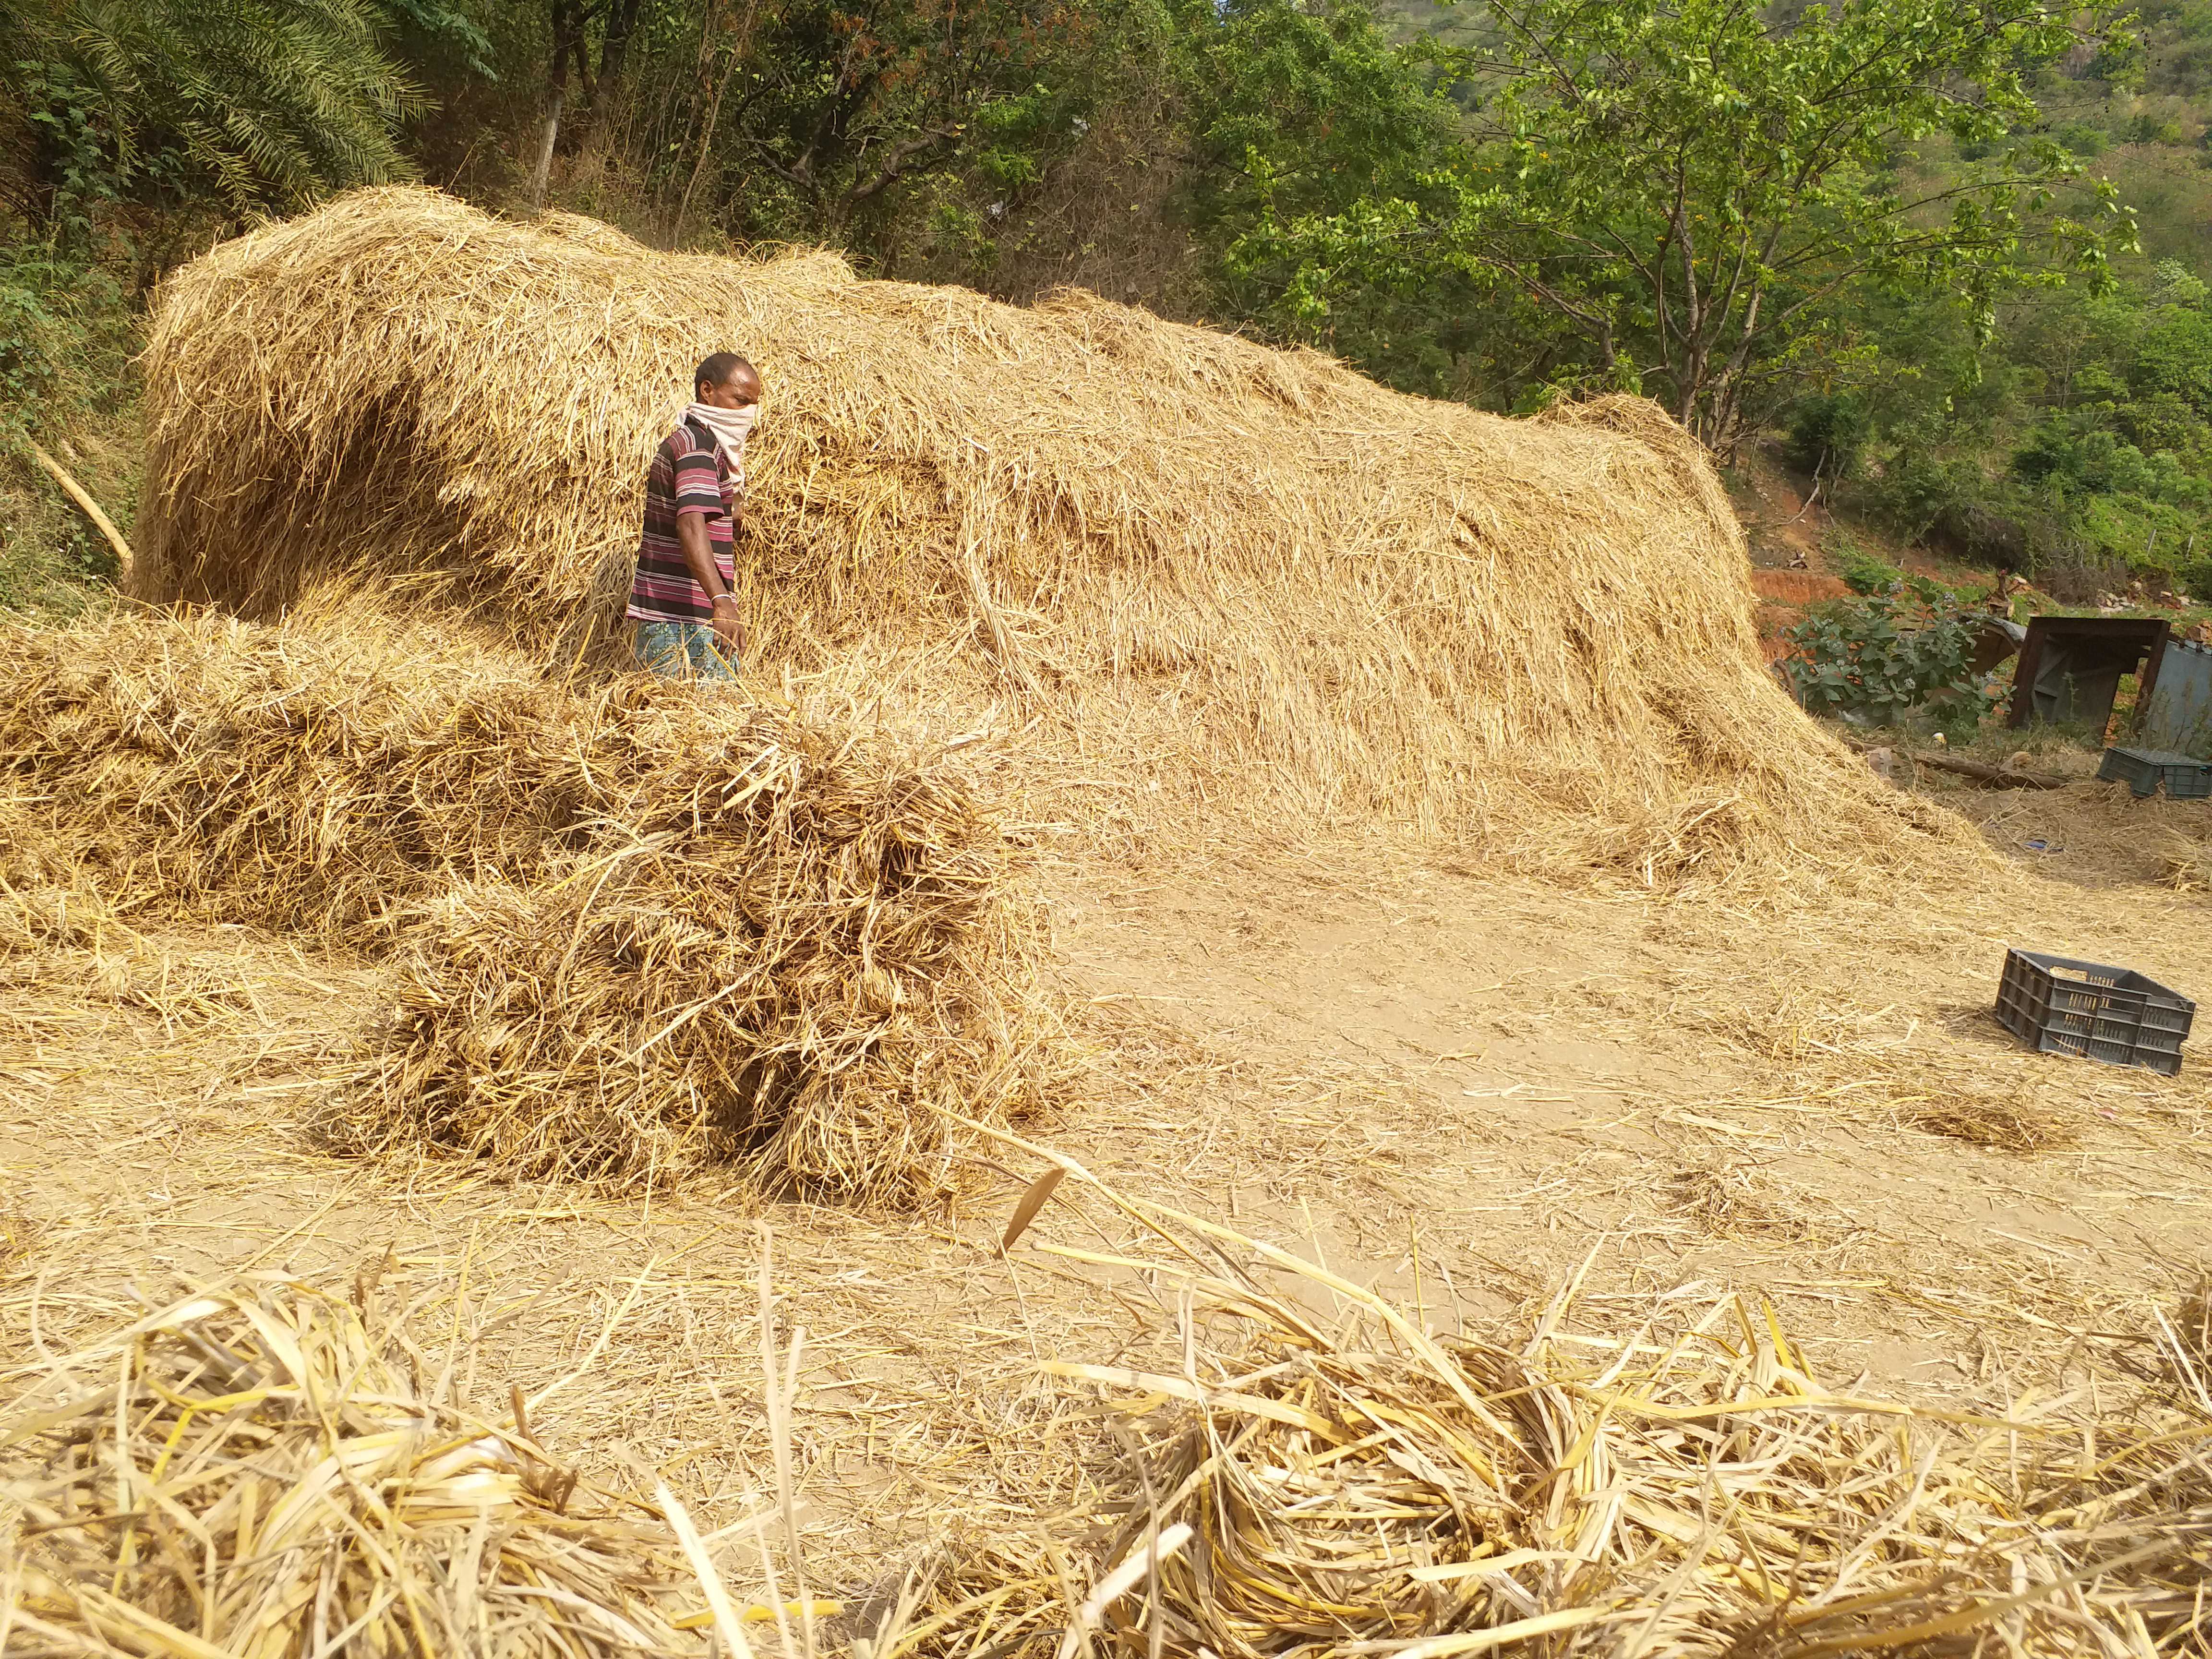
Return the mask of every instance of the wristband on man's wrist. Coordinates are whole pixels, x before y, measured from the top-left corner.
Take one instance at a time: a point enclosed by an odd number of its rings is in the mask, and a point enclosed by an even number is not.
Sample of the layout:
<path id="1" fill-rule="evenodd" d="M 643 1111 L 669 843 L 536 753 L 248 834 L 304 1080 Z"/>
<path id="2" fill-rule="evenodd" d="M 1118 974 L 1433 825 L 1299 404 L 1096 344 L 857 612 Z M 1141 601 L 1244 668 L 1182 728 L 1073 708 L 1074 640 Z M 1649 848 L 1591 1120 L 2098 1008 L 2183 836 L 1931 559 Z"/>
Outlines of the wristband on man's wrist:
<path id="1" fill-rule="evenodd" d="M 714 595 L 710 601 L 710 610 L 714 605 L 727 601 L 734 605 L 737 602 L 733 593 L 726 591 Z"/>

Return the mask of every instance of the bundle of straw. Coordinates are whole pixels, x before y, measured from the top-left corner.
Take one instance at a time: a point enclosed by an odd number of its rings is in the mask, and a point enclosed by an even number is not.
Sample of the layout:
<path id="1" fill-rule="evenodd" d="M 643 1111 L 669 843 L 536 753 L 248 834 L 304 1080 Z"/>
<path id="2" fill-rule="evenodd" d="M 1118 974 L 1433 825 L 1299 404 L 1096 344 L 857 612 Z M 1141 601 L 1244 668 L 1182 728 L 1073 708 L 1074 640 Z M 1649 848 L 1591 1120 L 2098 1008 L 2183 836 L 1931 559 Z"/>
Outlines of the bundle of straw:
<path id="1" fill-rule="evenodd" d="M 679 1607 L 700 1598 L 679 1541 L 666 1527 L 568 1509 L 577 1482 L 517 1423 L 489 1422 L 424 1389 L 418 1369 L 394 1358 L 352 1305 L 272 1275 L 166 1307 L 76 1352 L 7 1374 L 18 1386 L 0 1432 L 0 1650 L 13 1654 L 130 1654 L 150 1659 L 274 1659 L 288 1655 L 501 1654 L 550 1659 L 701 1653 L 705 1644 Z"/>
<path id="2" fill-rule="evenodd" d="M 1654 404 L 1619 398 L 1516 422 L 1390 392 L 1312 352 L 1276 350 L 1073 293 L 1024 309 L 961 290 L 863 281 L 831 254 L 750 261 L 659 253 L 586 221 L 501 222 L 428 190 L 365 191 L 220 246 L 167 282 L 148 349 L 149 489 L 139 522 L 138 592 L 276 616 L 324 580 L 402 576 L 416 607 L 463 613 L 556 662 L 610 630 L 626 587 L 646 471 L 709 349 L 750 350 L 766 377 L 737 577 L 753 627 L 779 662 L 901 704 L 945 706 L 964 730 L 1014 698 L 1055 813 L 1096 823 L 1128 807 L 1116 783 L 1148 784 L 1164 830 L 1200 801 L 1231 811 L 1264 800 L 1291 824 L 1370 816 L 1443 832 L 1489 831 L 1526 860 L 1595 862 L 1657 882 L 1739 868 L 1750 854 L 1839 866 L 1893 856 L 1932 829 L 1949 857 L 1979 857 L 1977 842 L 1880 783 L 1794 709 L 1759 652 L 1741 534 L 1709 460 Z"/>
<path id="3" fill-rule="evenodd" d="M 956 792 L 920 773 L 867 764 L 853 744 L 757 713 L 723 754 L 658 772 L 608 833 L 531 888 L 493 878 L 454 886 L 410 931 L 395 967 L 396 1001 L 375 1034 L 362 1075 L 324 1121 L 342 1148 L 382 1152 L 398 1143 L 460 1150 L 526 1175 L 627 1178 L 728 1161 L 770 1181 L 907 1206 L 945 1190 L 951 1177 L 944 1103 L 995 1117 L 1013 1109 L 1033 1083 L 1037 1006 L 1021 964 L 1025 936 L 1006 886 L 997 834 Z"/>
<path id="4" fill-rule="evenodd" d="M 2081 1390 L 1978 1414 L 1859 1398 L 1822 1383 L 1767 1310 L 1733 1296 L 1665 1302 L 1626 1340 L 1567 1333 L 1571 1287 L 1516 1346 L 1430 1332 L 1419 1314 L 1219 1224 L 1109 1194 L 1174 1249 L 1165 1261 L 1047 1246 L 1063 1256 L 1163 1273 L 1190 1297 L 1179 1370 L 1054 1363 L 1049 1371 L 1103 1389 L 1136 1436 L 1087 1506 L 1099 1528 L 1091 1575 L 1059 1571 L 1054 1559 L 1080 1534 L 994 1546 L 954 1565 L 878 1647 L 878 1659 L 912 1651 L 1070 1656 L 1087 1644 L 1134 1656 L 1387 1655 L 1430 1659 L 1512 1646 L 1604 1656 L 1973 1650 L 1984 1639 L 2042 1654 L 2197 1653 L 2212 1633 L 2212 1393 L 2184 1334 L 2161 1319 L 2152 1339 L 2160 1373 L 2151 1386 L 2110 1373 Z"/>
<path id="5" fill-rule="evenodd" d="M 397 954 L 395 1006 L 368 1034 L 355 1082 L 325 1121 L 341 1146 L 461 1151 L 523 1172 L 617 1178 L 737 1157 L 753 1172 L 851 1196 L 916 1201 L 946 1179 L 944 1100 L 995 1116 L 1031 1086 L 1036 1029 L 1033 947 L 1005 836 L 956 781 L 875 736 L 830 730 L 787 711 L 637 678 L 574 692 L 477 643 L 404 629 L 260 627 L 203 615 L 118 617 L 52 633 L 16 629 L 0 666 L 0 743 L 13 783 L 5 811 L 13 879 L 0 872 L 0 935 L 84 945 L 97 918 L 148 916 L 259 923 Z"/>
<path id="6" fill-rule="evenodd" d="M 2159 852 L 2160 866 L 2166 884 L 2178 891 L 2186 893 L 2212 892 L 2212 840 L 2189 836 L 2171 828 L 2164 833 Z"/>

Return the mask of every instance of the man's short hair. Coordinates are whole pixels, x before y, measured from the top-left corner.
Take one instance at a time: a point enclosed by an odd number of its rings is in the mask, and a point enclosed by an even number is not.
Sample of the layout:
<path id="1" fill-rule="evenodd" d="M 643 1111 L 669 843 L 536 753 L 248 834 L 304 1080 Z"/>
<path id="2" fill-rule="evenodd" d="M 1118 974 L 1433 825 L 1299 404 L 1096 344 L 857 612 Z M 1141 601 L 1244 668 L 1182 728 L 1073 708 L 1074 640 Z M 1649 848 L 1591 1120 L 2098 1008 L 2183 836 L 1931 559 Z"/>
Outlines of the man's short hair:
<path id="1" fill-rule="evenodd" d="M 741 370 L 751 373 L 757 380 L 757 372 L 749 360 L 738 354 L 728 351 L 718 351 L 708 356 L 698 364 L 692 384 L 695 393 L 701 385 L 719 388 L 726 384 Z"/>

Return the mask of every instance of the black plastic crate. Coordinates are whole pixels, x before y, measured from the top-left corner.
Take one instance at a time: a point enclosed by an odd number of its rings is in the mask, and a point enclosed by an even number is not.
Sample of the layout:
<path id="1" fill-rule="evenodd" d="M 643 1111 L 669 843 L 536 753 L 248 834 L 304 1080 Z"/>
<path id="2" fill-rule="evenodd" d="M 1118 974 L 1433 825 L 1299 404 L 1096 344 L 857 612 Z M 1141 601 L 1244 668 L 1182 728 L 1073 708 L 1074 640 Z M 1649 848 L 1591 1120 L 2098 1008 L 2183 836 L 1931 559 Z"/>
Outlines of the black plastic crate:
<path id="1" fill-rule="evenodd" d="M 2182 1043 L 2191 1030 L 2195 1004 L 2138 973 L 2114 966 L 2012 948 L 2005 958 L 1996 1009 L 1999 1022 L 2042 1052 L 2086 1057 L 2112 1064 L 2142 1066 L 2169 1075 L 2180 1071 Z"/>
<path id="2" fill-rule="evenodd" d="M 2171 798 L 2212 798 L 2212 763 L 2175 751 L 2136 750 L 2115 747 L 2106 750 L 2098 774 L 2100 780 L 2128 782 L 2133 794 L 2140 798 L 2154 794 L 2162 784 Z"/>

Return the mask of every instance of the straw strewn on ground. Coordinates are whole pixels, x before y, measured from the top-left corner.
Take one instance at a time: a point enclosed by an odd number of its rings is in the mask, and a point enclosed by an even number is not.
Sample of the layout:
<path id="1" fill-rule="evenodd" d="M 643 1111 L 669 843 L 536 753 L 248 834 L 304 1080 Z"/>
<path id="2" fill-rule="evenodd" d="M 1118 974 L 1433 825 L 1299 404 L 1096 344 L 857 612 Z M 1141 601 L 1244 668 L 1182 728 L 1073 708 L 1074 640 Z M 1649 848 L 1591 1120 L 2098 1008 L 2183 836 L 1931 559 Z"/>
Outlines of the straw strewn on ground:
<path id="1" fill-rule="evenodd" d="M 709 1644 L 691 1613 L 702 1595 L 672 1529 L 573 1499 L 577 1482 L 514 1419 L 485 1421 L 450 1395 L 450 1373 L 427 1379 L 349 1304 L 270 1275 L 163 1309 L 75 1352 L 5 1375 L 10 1404 L 0 1425 L 0 1645 L 9 1654 L 120 1653 L 187 1659 L 276 1659 L 279 1655 L 498 1653 L 550 1659 L 702 1653 Z"/>
<path id="2" fill-rule="evenodd" d="M 1573 1331 L 1571 1285 L 1517 1338 L 1431 1334 L 1452 1310 L 1400 1304 L 1231 1228 L 1097 1188 L 1114 1207 L 1152 1226 L 1164 1247 L 1143 1263 L 1181 1298 L 1182 1365 L 1153 1371 L 1069 1361 L 1046 1368 L 1103 1395 L 1126 1446 L 1065 1521 L 950 1555 L 879 1653 L 1070 1655 L 1078 1627 L 1098 1650 L 1134 1656 L 1370 1654 L 1431 1659 L 1498 1649 L 1605 1656 L 1973 1651 L 1983 1641 L 2039 1655 L 2193 1654 L 2212 1633 L 2212 1397 L 2203 1364 L 2204 1297 L 2153 1316 L 2126 1372 L 2100 1368 L 2055 1395 L 2032 1390 L 1967 1411 L 1866 1398 L 1819 1378 L 1769 1311 L 1739 1297 L 1681 1292 L 1655 1301 L 1643 1327 L 1618 1336 Z M 1064 1256 L 1112 1266 L 1091 1251 L 1047 1245 Z"/>
<path id="3" fill-rule="evenodd" d="M 0 735 L 9 781 L 0 948 L 83 947 L 118 916 L 254 922 L 383 951 L 398 942 L 396 1010 L 368 1036 L 362 1075 L 325 1123 L 342 1146 L 460 1150 L 516 1172 L 621 1177 L 736 1158 L 757 1173 L 852 1196 L 917 1200 L 945 1181 L 946 1139 L 931 1101 L 956 1096 L 993 1115 L 1030 1088 L 1035 930 L 1021 925 L 1003 836 L 957 782 L 862 734 L 829 731 L 788 712 L 631 677 L 580 696 L 483 647 L 381 631 L 258 626 L 209 616 L 118 617 L 53 632 L 16 630 L 0 670 Z"/>
<path id="4" fill-rule="evenodd" d="M 825 1579 L 792 1522 L 805 1470 L 793 1458 L 799 1326 L 781 1344 L 763 1243 L 760 1376 L 725 1376 L 733 1402 L 763 1390 L 775 1480 L 785 1569 L 760 1544 L 769 1605 L 742 1610 L 669 1487 L 611 1509 L 531 1428 L 546 1397 L 590 1376 L 600 1344 L 563 1375 L 485 1413 L 462 1392 L 477 1366 L 453 1311 L 410 1324 L 371 1257 L 343 1297 L 275 1273 L 250 1273 L 0 1371 L 0 1643 L 9 1651 L 265 1659 L 297 1653 L 711 1654 L 707 1629 L 758 1620 L 763 1647 L 817 1652 L 811 1618 L 854 1609 L 836 1644 L 874 1656 L 1379 1656 L 1431 1659 L 1492 1650 L 1593 1656 L 1814 1656 L 1867 1651 L 2190 1656 L 2212 1634 L 2212 1486 L 2205 1295 L 2148 1311 L 2139 1339 L 2077 1354 L 2057 1384 L 1967 1404 L 1899 1403 L 1824 1382 L 1766 1307 L 1691 1287 L 1654 1298 L 1634 1328 L 1580 1329 L 1573 1285 L 1514 1331 L 1452 1335 L 1449 1302 L 1401 1304 L 1218 1224 L 1091 1188 L 1078 1200 L 1150 1221 L 1160 1249 L 1127 1257 L 1048 1243 L 1065 1261 L 1157 1274 L 1182 1328 L 1154 1332 L 1140 1365 L 1055 1359 L 1059 1406 L 1022 1419 L 1089 1482 L 1071 1507 L 1041 1486 L 981 1524 L 953 1512 L 933 1559 L 859 1562 L 862 1580 Z M 70 1324 L 70 1292 L 47 1290 L 51 1314 Z M 776 1620 L 787 1591 L 805 1613 Z"/>
<path id="5" fill-rule="evenodd" d="M 1021 708 L 1032 780 L 1096 825 L 1101 783 L 1158 786 L 1140 819 L 1264 799 L 1294 823 L 1371 817 L 1455 833 L 1487 832 L 1516 856 L 1623 867 L 1651 879 L 1735 866 L 1746 853 L 1837 866 L 1936 833 L 1953 856 L 1980 856 L 1947 822 L 1886 791 L 1794 710 L 1760 660 L 1741 537 L 1709 464 L 1654 406 L 1623 398 L 1519 422 L 1390 392 L 1312 353 L 1277 351 L 1075 294 L 1025 310 L 959 291 L 862 281 L 828 254 L 756 263 L 655 253 L 580 220 L 503 223 L 428 191 L 364 191 L 220 247 L 168 282 L 147 357 L 152 451 L 138 590 L 270 614 L 335 572 L 401 573 L 422 604 L 465 609 L 562 658 L 624 584 L 644 468 L 706 349 L 734 344 L 758 358 L 768 384 L 739 579 L 765 661 L 874 688 L 891 706 L 933 699 L 966 722 L 1008 702 Z"/>

